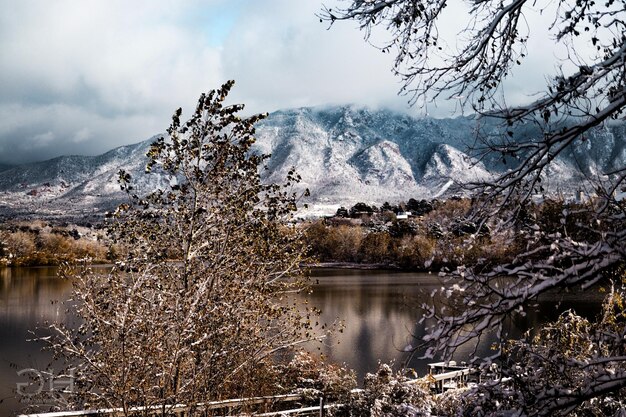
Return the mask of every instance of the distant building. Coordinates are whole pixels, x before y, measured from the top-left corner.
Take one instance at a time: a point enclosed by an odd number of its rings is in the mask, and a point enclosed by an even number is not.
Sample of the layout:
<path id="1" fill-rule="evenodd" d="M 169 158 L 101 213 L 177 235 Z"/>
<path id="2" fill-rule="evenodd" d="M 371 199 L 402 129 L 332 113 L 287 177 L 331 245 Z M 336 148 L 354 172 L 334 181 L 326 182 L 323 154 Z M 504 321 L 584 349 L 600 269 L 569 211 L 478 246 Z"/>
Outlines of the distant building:
<path id="1" fill-rule="evenodd" d="M 411 213 L 409 212 L 398 212 L 397 216 L 396 214 L 396 219 L 399 220 L 408 220 L 408 219 L 411 215 Z"/>

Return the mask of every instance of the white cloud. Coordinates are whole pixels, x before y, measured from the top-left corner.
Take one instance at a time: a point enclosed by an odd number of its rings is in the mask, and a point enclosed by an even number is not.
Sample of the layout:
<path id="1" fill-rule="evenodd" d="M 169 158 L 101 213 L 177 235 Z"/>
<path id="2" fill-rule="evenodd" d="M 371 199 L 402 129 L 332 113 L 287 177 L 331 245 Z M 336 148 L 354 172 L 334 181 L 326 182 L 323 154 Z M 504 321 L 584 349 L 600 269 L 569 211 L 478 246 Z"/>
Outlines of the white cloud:
<path id="1" fill-rule="evenodd" d="M 268 110 L 280 108 L 323 104 L 352 102 L 368 105 L 390 105 L 397 108 L 406 108 L 404 98 L 397 97 L 398 81 L 391 73 L 392 57 L 383 54 L 363 41 L 363 35 L 349 22 L 337 25 L 328 31 L 326 23 L 321 23 L 314 13 L 319 12 L 321 5 L 319 1 L 304 1 L 281 0 L 269 2 L 253 2 L 243 11 L 237 28 L 224 46 L 223 71 L 237 80 L 240 85 L 237 93 L 252 103 L 255 111 Z"/>
<path id="2" fill-rule="evenodd" d="M 11 163 L 20 163 L 48 158 L 65 154 L 99 154 L 121 145 L 140 141 L 148 138 L 147 132 L 158 132 L 164 130 L 162 119 L 149 115 L 137 113 L 113 117 L 107 117 L 90 111 L 80 106 L 57 104 L 42 106 L 14 105 L 0 105 L 0 120 L 8 119 L 13 121 L 7 130 L 3 123 L 0 129 L 1 147 L 12 152 L 2 152 L 2 162 Z M 82 130 L 85 126 L 89 126 L 88 130 Z"/>
<path id="3" fill-rule="evenodd" d="M 188 100 L 190 93 L 196 94 L 199 84 L 216 83 L 220 56 L 203 42 L 200 28 L 185 27 L 184 8 L 178 11 L 167 1 L 139 1 L 131 3 L 118 1 L 94 1 L 88 3 L 68 0 L 53 2 L 33 1 L 18 2 L 19 15 L 1 22 L 8 25 L 3 31 L 2 53 L 12 59 L 3 60 L 2 69 L 3 90 L 8 90 L 8 97 L 21 98 L 24 90 L 66 101 L 78 101 L 82 104 L 98 106 L 108 110 L 122 112 L 157 109 L 161 106 Z"/>
<path id="4" fill-rule="evenodd" d="M 233 101 L 246 103 L 248 112 L 261 112 L 299 106 L 345 103 L 386 106 L 420 115 L 420 109 L 407 109 L 407 97 L 397 97 L 401 82 L 390 73 L 394 58 L 367 45 L 355 22 L 340 22 L 330 30 L 315 15 L 321 8 L 322 0 L 138 0 L 131 2 L 119 0 L 57 0 L 53 2 L 41 0 L 0 1 L 0 109 L 0 149 L 12 149 L 11 154 L 0 152 L 0 162 L 19 162 L 56 156 L 67 152 L 95 154 L 119 145 L 144 139 L 166 129 L 173 110 L 180 106 L 189 114 L 201 92 L 217 87 L 225 80 L 235 78 L 237 84 L 232 94 Z M 546 55 L 555 54 L 548 48 L 538 48 L 523 75 L 508 85 L 514 95 L 527 88 L 529 76 L 541 87 L 543 65 L 538 65 Z M 429 112 L 444 115 L 455 103 L 439 102 L 439 110 L 429 107 Z"/>
<path id="5" fill-rule="evenodd" d="M 0 4 L 5 12 L 0 17 L 0 121 L 0 144 L 17 144 L 14 155 L 0 155 L 8 163 L 55 156 L 66 151 L 99 153 L 113 146 L 146 138 L 165 129 L 175 108 L 181 106 L 189 113 L 200 93 L 219 86 L 225 79 L 237 79 L 233 100 L 246 103 L 249 112 L 271 111 L 285 107 L 351 102 L 372 105 L 383 104 L 403 108 L 406 99 L 395 97 L 399 85 L 390 72 L 391 60 L 363 42 L 362 34 L 349 23 L 330 30 L 315 17 L 321 6 L 318 0 L 227 1 L 223 0 L 181 2 L 164 0 L 120 1 L 25 0 L 9 4 L 4 0 Z M 54 134 L 54 140 L 43 141 L 37 136 L 43 130 Z"/>
<path id="6" fill-rule="evenodd" d="M 93 132 L 88 128 L 83 128 L 79 130 L 73 135 L 73 142 L 76 143 L 80 143 L 84 142 L 93 137 Z"/>
<path id="7" fill-rule="evenodd" d="M 52 131 L 48 131 L 46 132 L 37 134 L 33 136 L 33 140 L 32 141 L 33 147 L 43 147 L 49 145 L 55 138 L 56 140 L 56 136 Z"/>
<path id="8" fill-rule="evenodd" d="M 203 2 L 139 1 L 131 3 L 120 1 L 94 1 L 86 2 L 62 0 L 51 2 L 25 0 L 15 3 L 0 5 L 7 13 L 0 16 L 0 109 L 0 142 L 16 145 L 17 152 L 11 155 L 0 155 L 0 159 L 11 163 L 43 157 L 52 157 L 67 150 L 66 143 L 79 143 L 84 145 L 74 150 L 89 153 L 98 153 L 117 145 L 143 139 L 166 128 L 172 113 L 177 106 L 192 107 L 200 92 L 216 85 L 221 81 L 219 51 L 205 42 L 203 28 L 184 24 L 197 7 L 209 7 L 224 1 Z M 32 126 L 43 126 L 55 135 L 55 141 L 42 141 Z M 29 151 L 37 143 L 37 151 Z"/>

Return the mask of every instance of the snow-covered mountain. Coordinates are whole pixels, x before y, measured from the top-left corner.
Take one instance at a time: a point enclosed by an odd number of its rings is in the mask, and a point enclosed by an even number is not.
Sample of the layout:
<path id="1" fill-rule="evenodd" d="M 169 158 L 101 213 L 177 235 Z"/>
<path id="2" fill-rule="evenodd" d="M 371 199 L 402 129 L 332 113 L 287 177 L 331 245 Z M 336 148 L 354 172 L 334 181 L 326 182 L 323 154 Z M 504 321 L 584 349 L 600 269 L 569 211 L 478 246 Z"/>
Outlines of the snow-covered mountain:
<path id="1" fill-rule="evenodd" d="M 431 197 L 439 192 L 450 180 L 486 178 L 489 174 L 483 165 L 474 161 L 461 151 L 465 140 L 470 140 L 472 121 L 468 119 L 440 120 L 430 119 L 416 119 L 386 110 L 372 110 L 350 106 L 319 109 L 304 108 L 275 112 L 257 127 L 258 149 L 271 155 L 268 180 L 279 182 L 291 167 L 296 167 L 303 179 L 301 186 L 309 187 L 314 202 L 349 203 L 361 200 L 375 202 L 406 200 L 411 197 Z"/>
<path id="2" fill-rule="evenodd" d="M 154 181 L 145 176 L 146 153 L 151 143 L 155 138 L 135 144 L 117 148 L 98 156 L 63 156 L 45 161 L 20 165 L 0 172 L 0 211 L 4 216 L 34 214 L 49 215 L 72 216 L 103 212 L 114 207 L 125 197 L 121 192 L 117 180 L 119 170 L 123 168 L 129 172 L 142 183 Z M 146 190 L 151 185 L 146 184 Z"/>
<path id="3" fill-rule="evenodd" d="M 407 115 L 386 110 L 374 110 L 353 106 L 335 107 L 294 109 L 275 112 L 257 125 L 256 151 L 271 154 L 267 170 L 262 173 L 267 181 L 282 182 L 291 168 L 295 167 L 302 177 L 301 188 L 309 188 L 311 205 L 332 207 L 362 201 L 374 203 L 422 198 L 441 197 L 459 192 L 458 183 L 484 179 L 510 167 L 498 158 L 487 158 L 478 163 L 464 152 L 474 139 L 475 121 L 470 117 L 451 119 L 413 118 Z M 117 184 L 117 173 L 122 168 L 131 173 L 137 183 L 136 190 L 147 192 L 162 185 L 163 177 L 144 174 L 145 154 L 154 137 L 143 142 L 118 148 L 98 156 L 63 156 L 51 160 L 14 167 L 0 172 L 0 211 L 7 216 L 34 212 L 43 215 L 82 215 L 109 210 L 125 198 Z M 549 189 L 571 192 L 577 186 L 580 169 L 589 176 L 626 165 L 626 125 L 618 124 L 609 128 L 598 129 L 576 143 L 573 149 L 559 159 L 549 173 Z M 521 127 L 516 133 L 517 138 L 535 134 L 530 128 Z"/>

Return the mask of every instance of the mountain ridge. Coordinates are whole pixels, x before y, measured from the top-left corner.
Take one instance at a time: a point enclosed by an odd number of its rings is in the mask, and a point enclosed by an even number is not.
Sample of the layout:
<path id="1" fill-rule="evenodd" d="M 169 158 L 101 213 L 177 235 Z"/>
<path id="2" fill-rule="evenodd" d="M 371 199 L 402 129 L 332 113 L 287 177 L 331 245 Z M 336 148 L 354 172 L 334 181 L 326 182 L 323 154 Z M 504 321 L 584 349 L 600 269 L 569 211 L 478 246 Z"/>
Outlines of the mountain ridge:
<path id="1" fill-rule="evenodd" d="M 257 124 L 254 151 L 273 155 L 261 175 L 265 181 L 281 183 L 293 166 L 301 176 L 300 190 L 307 188 L 312 192 L 306 203 L 333 206 L 361 201 L 378 204 L 388 201 L 441 197 L 461 192 L 456 183 L 488 179 L 511 167 L 493 154 L 478 162 L 464 150 L 475 139 L 476 120 L 470 116 L 448 119 L 416 118 L 386 109 L 378 110 L 348 105 L 338 106 L 279 110 Z M 63 156 L 44 161 L 16 166 L 0 172 L 0 211 L 14 215 L 30 213 L 48 215 L 70 212 L 79 215 L 105 212 L 126 198 L 117 185 L 117 174 L 120 168 L 130 172 L 137 184 L 136 191 L 148 192 L 163 184 L 164 178 L 145 174 L 146 153 L 151 143 L 162 135 L 156 135 L 148 140 L 116 148 L 97 156 Z M 580 183 L 579 167 L 587 176 L 626 165 L 626 124 L 622 123 L 597 129 L 575 143 L 572 149 L 560 156 L 550 175 L 550 189 L 573 192 Z M 522 126 L 516 134 L 522 137 L 534 134 L 532 126 Z"/>

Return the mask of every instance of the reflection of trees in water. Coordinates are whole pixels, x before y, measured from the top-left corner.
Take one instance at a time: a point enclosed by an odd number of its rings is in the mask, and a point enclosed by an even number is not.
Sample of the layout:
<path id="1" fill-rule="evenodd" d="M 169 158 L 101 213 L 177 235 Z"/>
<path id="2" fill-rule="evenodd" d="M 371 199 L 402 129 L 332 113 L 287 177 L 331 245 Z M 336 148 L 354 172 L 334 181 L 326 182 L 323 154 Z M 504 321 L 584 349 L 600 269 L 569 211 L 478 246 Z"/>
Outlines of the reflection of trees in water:
<path id="1" fill-rule="evenodd" d="M 56 276 L 56 268 L 1 268 L 0 273 L 0 320 L 13 324 L 17 321 L 26 321 L 26 324 L 34 325 L 36 321 L 40 321 L 58 319 L 64 312 L 63 305 L 59 303 L 69 297 L 71 290 L 71 283 Z"/>
<path id="2" fill-rule="evenodd" d="M 16 321 L 25 321 L 24 325 L 31 325 L 23 328 L 33 328 L 37 321 L 41 322 L 45 320 L 58 320 L 63 318 L 65 309 L 62 303 L 70 297 L 72 286 L 71 281 L 57 277 L 57 267 L 28 267 L 26 268 L 0 268 L 0 319 L 3 323 L 16 324 Z M 104 266 L 94 267 L 95 271 L 106 272 L 111 268 Z"/>
<path id="3" fill-rule="evenodd" d="M 330 323 L 338 319 L 345 322 L 344 332 L 332 334 L 325 344 L 323 351 L 331 360 L 340 363 L 344 362 L 356 370 L 361 380 L 365 373 L 374 371 L 378 361 L 388 362 L 393 360 L 398 364 L 402 364 L 408 356 L 402 349 L 409 344 L 417 346 L 421 337 L 426 334 L 426 327 L 432 323 L 427 320 L 420 323 L 421 312 L 418 306 L 422 303 L 444 302 L 451 308 L 462 310 L 464 306 L 455 304 L 453 299 L 435 300 L 431 297 L 432 290 L 443 286 L 437 278 L 426 274 L 383 274 L 371 271 L 362 271 L 345 273 L 335 271 L 334 276 L 326 272 L 326 277 L 318 277 L 320 282 L 309 297 L 311 303 L 322 310 L 321 322 Z M 597 313 L 601 297 L 596 294 L 591 297 L 587 294 L 549 294 L 538 301 L 536 308 L 528 308 L 524 315 L 516 314 L 504 322 L 503 338 L 518 338 L 527 330 L 540 327 L 543 323 L 556 319 L 561 312 L 572 306 L 587 311 L 590 317 Z M 457 350 L 454 359 L 458 361 L 470 361 L 474 356 L 485 357 L 493 355 L 492 345 L 498 341 L 497 333 L 495 328 L 478 340 L 468 343 Z M 426 364 L 434 360 L 419 358 L 423 352 L 417 351 L 410 358 L 409 366 L 416 369 L 420 374 L 426 372 Z"/>
<path id="4" fill-rule="evenodd" d="M 383 273 L 376 271 L 323 271 L 326 276 L 315 274 L 320 283 L 308 297 L 311 303 L 322 310 L 321 322 L 331 323 L 338 319 L 344 320 L 346 326 L 343 333 L 333 333 L 322 348 L 323 353 L 335 362 L 344 362 L 356 370 L 361 380 L 365 373 L 374 371 L 378 361 L 402 363 L 408 355 L 400 350 L 410 343 L 415 346 L 416 342 L 410 335 L 423 336 L 428 322 L 419 323 L 421 314 L 417 306 L 422 302 L 434 302 L 430 296 L 432 290 L 442 286 L 437 277 L 425 274 Z M 24 367 L 46 367 L 37 344 L 26 342 L 28 329 L 33 329 L 44 320 L 55 319 L 64 313 L 64 305 L 50 301 L 67 299 L 71 290 L 71 283 L 56 277 L 56 268 L 0 268 L 0 355 L 3 360 L 0 364 L 0 378 L 4 383 L 0 393 L 4 397 L 12 395 L 11 390 L 17 380 L 15 369 L 10 367 L 10 361 Z M 556 318 L 560 312 L 574 306 L 590 319 L 597 313 L 602 294 L 593 289 L 583 294 L 553 294 L 540 299 L 536 308 L 527 308 L 525 316 L 515 315 L 505 323 L 505 330 L 510 337 L 518 336 L 528 329 Z M 490 355 L 490 345 L 497 339 L 492 335 L 475 344 L 465 346 L 457 352 L 455 359 L 460 361 L 469 359 L 475 347 L 477 356 Z M 426 371 L 425 365 L 433 360 L 420 360 L 418 351 L 408 364 L 422 373 Z M 0 415 L 8 414 L 8 401 L 0 405 Z"/>
<path id="5" fill-rule="evenodd" d="M 495 332 L 489 332 L 479 339 L 474 340 L 459 347 L 455 353 L 452 359 L 458 362 L 469 362 L 475 357 L 487 357 L 494 353 L 491 349 L 492 344 L 497 341 L 497 336 Z M 427 372 L 427 364 L 440 361 L 442 358 L 438 356 L 431 358 L 422 358 L 425 352 L 422 348 L 422 350 L 416 350 L 412 355 L 408 364 L 409 367 L 415 369 L 420 376 Z M 418 318 L 411 332 L 415 337 L 414 347 L 418 347 L 422 337 L 427 334 L 427 328 L 435 324 L 435 319 L 427 319 L 420 322 Z"/>
<path id="6" fill-rule="evenodd" d="M 0 415 L 12 415 L 21 407 L 15 396 L 16 382 L 27 382 L 26 377 L 17 375 L 17 370 L 30 368 L 40 370 L 50 369 L 51 354 L 41 351 L 42 344 L 28 341 L 34 336 L 28 331 L 34 331 L 46 321 L 57 321 L 72 325 L 65 314 L 66 306 L 61 302 L 69 298 L 72 288 L 71 282 L 56 276 L 57 267 L 32 267 L 30 268 L 0 268 L 0 382 L 0 399 L 4 400 L 0 405 Z M 96 267 L 95 270 L 107 271 L 108 267 Z"/>
<path id="7" fill-rule="evenodd" d="M 60 302 L 69 296 L 71 289 L 71 283 L 56 277 L 56 268 L 0 268 L 0 379 L 3 383 L 0 387 L 0 398 L 5 399 L 0 405 L 0 415 L 12 415 L 14 410 L 21 408 L 15 395 L 16 382 L 27 382 L 26 377 L 21 377 L 17 374 L 17 370 L 30 368 L 44 370 L 49 368 L 50 356 L 41 351 L 41 345 L 27 340 L 33 337 L 28 331 L 33 331 L 46 320 L 63 320 L 65 316 L 65 307 Z"/>
<path id="8" fill-rule="evenodd" d="M 325 343 L 322 352 L 333 361 L 346 364 L 355 369 L 361 378 L 365 373 L 374 371 L 378 360 L 386 362 L 393 360 L 400 363 L 404 358 L 405 354 L 399 351 L 406 345 L 406 339 L 415 317 L 409 311 L 397 309 L 390 309 L 387 304 L 388 298 L 383 296 L 374 296 L 368 299 L 365 293 L 358 292 L 352 296 L 346 292 L 335 294 L 327 294 L 321 299 L 317 298 L 315 293 L 310 297 L 312 304 L 322 309 L 321 322 L 330 323 L 337 319 L 344 321 L 345 327 L 342 333 L 334 332 Z"/>
<path id="9" fill-rule="evenodd" d="M 420 290 L 425 288 L 427 295 L 434 286 L 440 285 L 437 278 L 426 274 L 384 273 L 373 271 L 358 271 L 357 275 L 351 272 L 336 272 L 332 278 L 320 279 L 320 284 L 314 286 L 313 294 L 309 296 L 311 303 L 322 310 L 321 322 L 329 323 L 338 319 L 343 321 L 346 326 L 342 333 L 333 333 L 324 345 L 323 352 L 333 361 L 346 364 L 355 369 L 361 380 L 365 373 L 374 371 L 379 360 L 385 362 L 395 361 L 398 366 L 403 363 L 409 355 L 402 350 L 409 344 L 416 344 L 411 334 L 423 335 L 423 332 L 414 332 L 420 315 L 415 307 L 424 295 Z"/>

